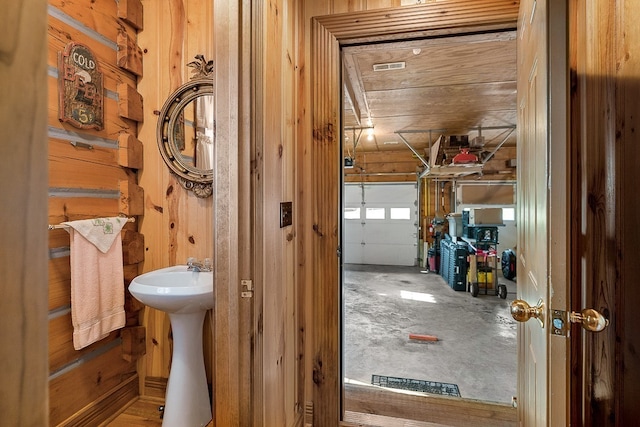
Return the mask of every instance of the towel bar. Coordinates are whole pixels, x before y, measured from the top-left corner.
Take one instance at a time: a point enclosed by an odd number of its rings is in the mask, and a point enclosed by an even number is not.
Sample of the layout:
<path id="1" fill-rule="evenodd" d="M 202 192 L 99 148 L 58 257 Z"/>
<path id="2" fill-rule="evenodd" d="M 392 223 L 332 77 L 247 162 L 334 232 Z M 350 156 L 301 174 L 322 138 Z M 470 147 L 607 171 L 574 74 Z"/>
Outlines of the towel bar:
<path id="1" fill-rule="evenodd" d="M 48 225 L 48 230 L 58 229 L 62 229 L 70 227 L 67 225 L 63 224 L 51 225 L 52 224 Z M 135 222 L 135 218 L 133 217 L 129 217 L 131 218 L 127 218 L 127 222 Z"/>

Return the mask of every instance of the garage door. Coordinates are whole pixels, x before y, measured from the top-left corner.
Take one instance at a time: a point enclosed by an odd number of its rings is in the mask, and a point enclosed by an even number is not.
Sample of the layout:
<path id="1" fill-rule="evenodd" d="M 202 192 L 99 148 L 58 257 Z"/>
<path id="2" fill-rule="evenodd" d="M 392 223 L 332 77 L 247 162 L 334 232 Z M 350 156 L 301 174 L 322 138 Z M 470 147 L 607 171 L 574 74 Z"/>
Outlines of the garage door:
<path id="1" fill-rule="evenodd" d="M 343 253 L 344 263 L 411 266 L 417 265 L 417 190 L 415 184 L 345 184 L 344 199 L 344 248 Z"/>

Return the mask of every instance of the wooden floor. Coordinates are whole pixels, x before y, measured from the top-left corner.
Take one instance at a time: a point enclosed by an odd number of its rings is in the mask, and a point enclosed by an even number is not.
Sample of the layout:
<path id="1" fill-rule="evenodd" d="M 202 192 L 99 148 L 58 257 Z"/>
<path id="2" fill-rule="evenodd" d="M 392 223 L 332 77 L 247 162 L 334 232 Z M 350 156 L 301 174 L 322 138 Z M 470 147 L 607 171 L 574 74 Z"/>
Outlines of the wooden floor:
<path id="1" fill-rule="evenodd" d="M 162 421 L 160 414 L 159 407 L 164 404 L 164 400 L 159 398 L 147 397 L 141 397 L 128 406 L 124 411 L 99 427 L 161 427 Z M 206 426 L 213 427 L 213 421 Z"/>
<path id="2" fill-rule="evenodd" d="M 160 427 L 162 424 L 161 414 L 158 408 L 164 404 L 164 400 L 156 398 L 139 398 L 126 408 L 123 413 L 117 415 L 115 419 L 109 421 L 101 427 Z"/>

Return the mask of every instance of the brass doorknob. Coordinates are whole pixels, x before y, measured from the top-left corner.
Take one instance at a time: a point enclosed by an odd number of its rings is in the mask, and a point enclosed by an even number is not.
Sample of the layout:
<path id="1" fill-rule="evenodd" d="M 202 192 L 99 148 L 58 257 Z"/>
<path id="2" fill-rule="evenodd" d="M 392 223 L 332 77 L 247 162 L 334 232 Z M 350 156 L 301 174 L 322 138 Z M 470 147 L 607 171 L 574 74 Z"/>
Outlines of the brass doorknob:
<path id="1" fill-rule="evenodd" d="M 602 314 L 597 311 L 593 309 L 583 309 L 580 313 L 574 312 L 570 312 L 569 318 L 572 323 L 581 323 L 584 329 L 593 332 L 599 332 L 605 329 L 609 325 L 609 320 L 605 318 Z"/>
<path id="2" fill-rule="evenodd" d="M 532 318 L 537 319 L 540 323 L 543 328 L 544 326 L 544 303 L 542 299 L 539 300 L 537 306 L 531 307 L 527 302 L 522 300 L 516 299 L 511 304 L 510 308 L 510 312 L 512 316 L 516 321 L 521 322 L 525 322 Z"/>

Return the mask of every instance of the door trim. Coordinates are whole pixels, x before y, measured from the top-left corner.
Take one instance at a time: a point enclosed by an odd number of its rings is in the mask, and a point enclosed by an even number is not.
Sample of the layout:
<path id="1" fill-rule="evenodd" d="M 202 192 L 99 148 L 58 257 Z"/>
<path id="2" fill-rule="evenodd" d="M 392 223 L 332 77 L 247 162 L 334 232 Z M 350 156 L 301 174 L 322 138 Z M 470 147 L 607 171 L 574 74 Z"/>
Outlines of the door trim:
<path id="1" fill-rule="evenodd" d="M 446 2 L 318 17 L 311 19 L 311 126 L 313 137 L 310 152 L 309 190 L 313 195 L 309 201 L 310 215 L 314 222 L 304 235 L 306 258 L 315 260 L 310 270 L 298 276 L 305 282 L 299 286 L 310 286 L 310 295 L 314 308 L 310 313 L 308 333 L 312 371 L 310 375 L 314 413 L 313 425 L 335 425 L 342 416 L 340 326 L 340 266 L 336 251 L 339 244 L 340 170 L 341 146 L 339 137 L 341 104 L 340 47 L 356 43 L 385 41 L 420 37 L 424 38 L 473 32 L 516 29 L 519 2 L 500 0 L 477 0 L 473 2 L 454 0 Z"/>

